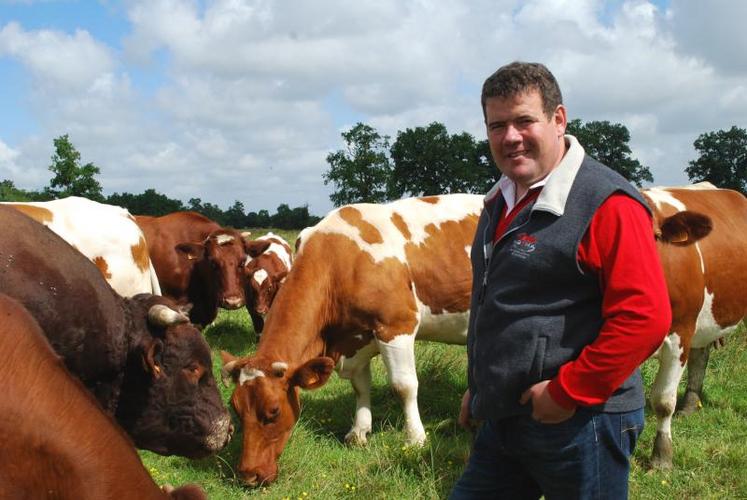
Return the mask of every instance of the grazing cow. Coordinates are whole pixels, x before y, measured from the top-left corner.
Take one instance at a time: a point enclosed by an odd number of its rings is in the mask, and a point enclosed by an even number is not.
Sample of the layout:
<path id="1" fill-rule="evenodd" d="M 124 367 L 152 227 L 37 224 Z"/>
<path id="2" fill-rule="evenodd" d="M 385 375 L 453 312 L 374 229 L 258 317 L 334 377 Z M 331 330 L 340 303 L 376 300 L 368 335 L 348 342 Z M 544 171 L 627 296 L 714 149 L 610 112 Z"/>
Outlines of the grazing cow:
<path id="1" fill-rule="evenodd" d="M 482 195 L 445 195 L 401 200 L 386 205 L 358 204 L 335 209 L 314 227 L 304 230 L 293 266 L 266 319 L 265 330 L 255 355 L 240 359 L 223 352 L 225 380 L 230 378 L 237 384 L 231 400 L 244 428 L 243 450 L 238 473 L 249 486 L 273 481 L 277 474 L 277 461 L 299 415 L 298 389 L 316 389 L 327 381 L 334 366 L 342 378 L 350 378 L 358 400 L 354 423 L 345 440 L 364 445 L 371 430 L 370 393 L 370 359 L 381 353 L 390 383 L 403 402 L 408 444 L 421 444 L 426 439 L 417 404 L 418 381 L 415 370 L 414 339 L 465 344 L 471 288 L 470 250 L 478 218 L 483 206 Z"/>
<path id="2" fill-rule="evenodd" d="M 40 498 L 77 500 L 122 499 L 205 499 L 206 495 L 199 486 L 191 485 L 167 493 L 155 484 L 144 468 L 136 451 L 127 437 L 108 415 L 104 414 L 80 382 L 71 376 L 49 345 L 37 323 L 21 304 L 8 296 L 0 294 L 0 378 L 3 382 L 3 395 L 0 402 L 0 499 Z"/>
<path id="3" fill-rule="evenodd" d="M 49 229 L 10 207 L 0 206 L 0 291 L 20 301 L 33 315 L 68 368 L 92 392 L 103 408 L 117 419 L 138 446 L 163 454 L 178 454 L 191 457 L 202 456 L 219 451 L 226 443 L 232 431 L 229 415 L 220 398 L 213 375 L 210 349 L 203 337 L 171 299 L 146 293 L 124 299 L 115 293 L 92 263 Z"/>
<path id="4" fill-rule="evenodd" d="M 124 297 L 130 297 L 139 293 L 149 293 L 160 295 L 161 291 L 155 272 L 150 260 L 145 237 L 128 211 L 120 207 L 100 203 L 79 197 L 68 197 L 61 199 L 44 202 L 21 202 L 4 203 L 22 212 L 48 227 L 93 262 L 115 291 Z"/>
<path id="5" fill-rule="evenodd" d="M 172 298 L 182 304 L 191 303 L 190 320 L 196 324 L 206 326 L 216 318 L 219 308 L 236 309 L 245 306 L 245 296 L 242 266 L 246 258 L 246 251 L 242 234 L 232 229 L 227 229 L 196 212 L 175 212 L 161 217 L 135 216 L 136 221 L 145 234 L 151 258 L 164 295 Z"/>
<path id="6" fill-rule="evenodd" d="M 246 281 L 246 296 L 247 308 L 252 320 L 255 332 L 259 335 L 263 331 L 264 319 L 273 301 L 276 294 L 291 268 L 293 257 L 289 244 L 281 237 L 270 232 L 254 240 L 246 242 L 248 256 L 244 268 L 244 274 Z"/>
<path id="7" fill-rule="evenodd" d="M 642 192 L 654 212 L 657 246 L 667 281 L 673 317 L 671 330 L 657 354 L 660 366 L 652 388 L 650 398 L 657 417 L 657 432 L 652 455 L 652 465 L 657 468 L 671 468 L 673 455 L 671 425 L 677 397 L 677 388 L 687 361 L 688 365 L 688 386 L 685 397 L 685 408 L 691 411 L 700 401 L 709 345 L 736 328 L 747 312 L 747 298 L 741 290 L 747 281 L 747 259 L 744 252 L 747 247 L 747 199 L 738 192 L 720 189 L 705 183 L 684 188 L 651 188 Z"/>

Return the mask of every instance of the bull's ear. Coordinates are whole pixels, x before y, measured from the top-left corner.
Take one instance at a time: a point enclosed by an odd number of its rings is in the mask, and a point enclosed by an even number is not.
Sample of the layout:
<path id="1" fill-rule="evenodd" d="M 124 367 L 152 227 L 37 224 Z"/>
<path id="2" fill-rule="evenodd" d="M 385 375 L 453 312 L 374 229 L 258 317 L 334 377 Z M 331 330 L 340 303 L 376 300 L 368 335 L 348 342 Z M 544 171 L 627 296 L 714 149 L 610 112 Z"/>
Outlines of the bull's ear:
<path id="1" fill-rule="evenodd" d="M 273 274 L 273 281 L 275 281 L 281 283 L 284 281 L 287 276 L 289 271 L 286 269 Z"/>
<path id="2" fill-rule="evenodd" d="M 240 375 L 241 367 L 239 363 L 240 359 L 227 352 L 222 350 L 221 355 L 223 366 L 221 370 L 222 381 L 225 386 L 229 386 L 231 381 L 236 384 Z"/>
<path id="3" fill-rule="evenodd" d="M 253 258 L 256 258 L 267 250 L 271 244 L 271 241 L 267 240 L 262 240 L 246 241 L 245 239 L 244 244 L 247 254 Z"/>
<path id="4" fill-rule="evenodd" d="M 179 255 L 180 254 L 184 255 L 188 260 L 199 260 L 203 258 L 205 250 L 204 245 L 200 243 L 180 243 L 175 246 L 175 249 Z"/>
<path id="5" fill-rule="evenodd" d="M 711 219 L 707 216 L 698 212 L 688 211 L 682 211 L 664 219 L 661 224 L 659 237 L 662 241 L 682 246 L 690 245 L 705 237 L 711 232 L 713 227 Z"/>
<path id="6" fill-rule="evenodd" d="M 162 361 L 161 356 L 163 349 L 163 344 L 161 340 L 153 337 L 145 346 L 142 356 L 142 361 L 144 370 L 152 375 L 153 379 L 157 379 L 163 377 Z"/>
<path id="7" fill-rule="evenodd" d="M 308 361 L 297 369 L 294 373 L 292 379 L 292 384 L 300 387 L 304 389 L 315 389 L 324 385 L 328 380 L 334 368 L 334 361 L 328 357 L 317 357 Z"/>

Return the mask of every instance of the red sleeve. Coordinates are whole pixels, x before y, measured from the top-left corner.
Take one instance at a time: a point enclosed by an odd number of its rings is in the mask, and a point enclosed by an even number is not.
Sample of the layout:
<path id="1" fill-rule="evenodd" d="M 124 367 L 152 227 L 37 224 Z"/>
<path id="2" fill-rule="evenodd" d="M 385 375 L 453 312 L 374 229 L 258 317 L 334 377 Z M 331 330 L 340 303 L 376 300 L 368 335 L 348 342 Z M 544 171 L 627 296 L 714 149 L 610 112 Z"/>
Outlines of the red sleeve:
<path id="1" fill-rule="evenodd" d="M 550 394 L 557 403 L 569 409 L 577 405 L 594 405 L 604 403 L 641 363 L 649 357 L 663 341 L 671 325 L 671 310 L 666 284 L 655 243 L 650 215 L 638 202 L 624 194 L 618 193 L 608 198 L 596 212 L 578 250 L 578 260 L 583 270 L 598 275 L 603 294 L 602 315 L 604 322 L 596 340 L 584 348 L 577 359 L 563 365 L 548 387 Z"/>

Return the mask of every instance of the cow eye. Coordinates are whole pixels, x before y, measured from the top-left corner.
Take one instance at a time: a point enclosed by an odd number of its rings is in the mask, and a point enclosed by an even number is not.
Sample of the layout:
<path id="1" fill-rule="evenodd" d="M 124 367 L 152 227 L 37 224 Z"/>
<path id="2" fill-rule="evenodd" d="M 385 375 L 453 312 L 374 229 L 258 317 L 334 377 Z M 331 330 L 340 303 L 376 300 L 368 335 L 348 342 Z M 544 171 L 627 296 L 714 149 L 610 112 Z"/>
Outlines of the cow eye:
<path id="1" fill-rule="evenodd" d="M 193 363 L 183 369 L 186 376 L 191 383 L 196 384 L 198 383 L 204 373 L 204 369 L 199 363 Z"/>
<path id="2" fill-rule="evenodd" d="M 276 406 L 274 407 L 273 407 L 268 410 L 264 419 L 266 424 L 267 423 L 271 423 L 276 422 L 280 414 L 280 408 Z"/>

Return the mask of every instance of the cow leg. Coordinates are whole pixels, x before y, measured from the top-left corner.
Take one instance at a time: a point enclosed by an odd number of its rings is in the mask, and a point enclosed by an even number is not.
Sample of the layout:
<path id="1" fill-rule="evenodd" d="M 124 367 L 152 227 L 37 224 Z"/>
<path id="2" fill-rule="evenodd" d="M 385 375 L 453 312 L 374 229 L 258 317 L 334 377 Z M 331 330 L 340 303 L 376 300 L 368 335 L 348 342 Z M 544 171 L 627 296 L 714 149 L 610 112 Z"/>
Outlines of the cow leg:
<path id="1" fill-rule="evenodd" d="M 356 395 L 356 408 L 355 419 L 352 427 L 345 437 L 345 442 L 352 445 L 363 446 L 367 444 L 367 436 L 372 430 L 371 400 L 370 396 L 371 382 L 370 360 L 353 372 L 350 380 Z"/>
<path id="2" fill-rule="evenodd" d="M 709 360 L 710 346 L 702 348 L 691 348 L 688 357 L 688 380 L 686 392 L 679 413 L 685 415 L 689 415 L 695 412 L 702 406 L 701 402 L 704 379 L 707 365 Z"/>
<path id="3" fill-rule="evenodd" d="M 673 452 L 671 429 L 672 417 L 675 411 L 678 387 L 684 368 L 680 358 L 682 350 L 680 343 L 680 336 L 674 332 L 667 336 L 658 353 L 659 369 L 655 378 L 651 392 L 651 402 L 657 418 L 657 432 L 651 459 L 651 466 L 657 469 L 671 469 Z"/>
<path id="4" fill-rule="evenodd" d="M 396 335 L 393 340 L 386 342 L 376 339 L 388 374 L 389 383 L 402 400 L 405 416 L 407 443 L 411 445 L 423 445 L 426 438 L 425 431 L 420 418 L 417 400 L 418 383 L 415 364 L 414 348 L 415 336 L 411 334 Z"/>

